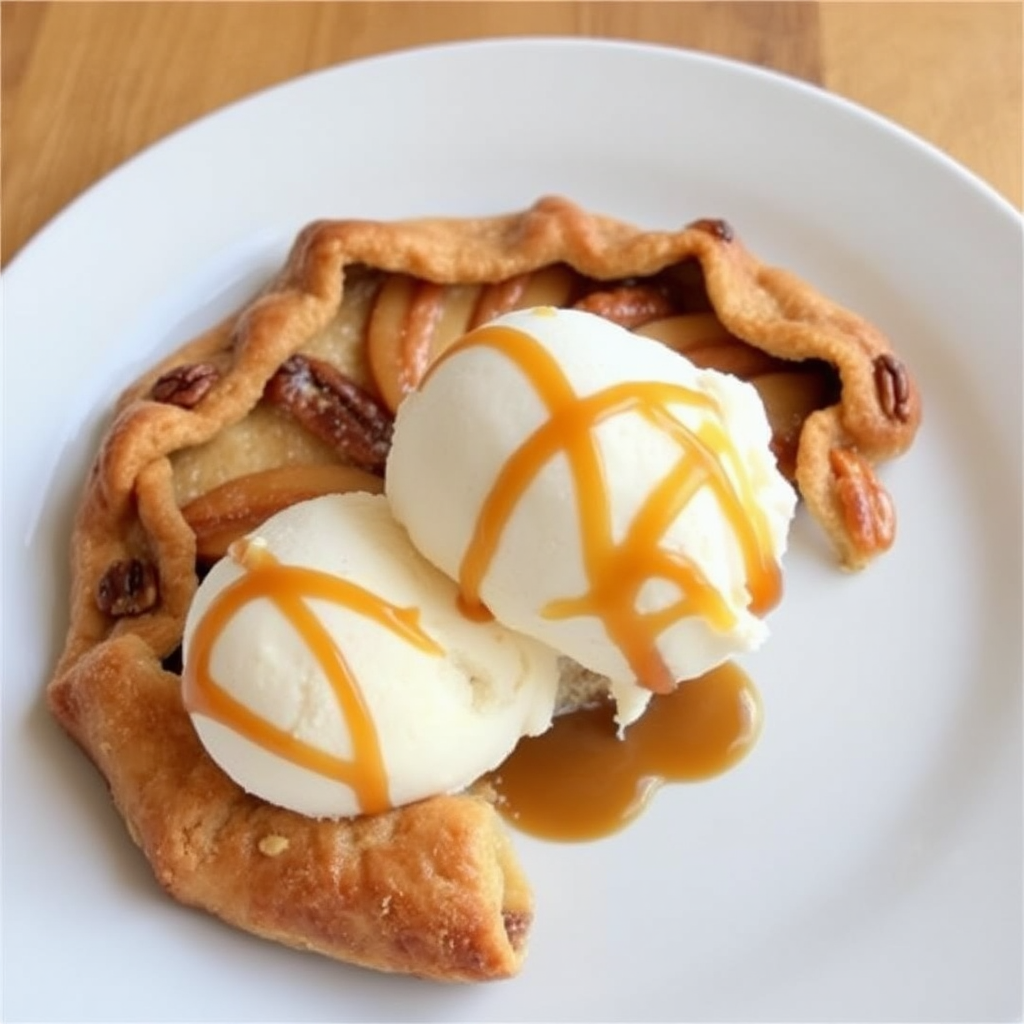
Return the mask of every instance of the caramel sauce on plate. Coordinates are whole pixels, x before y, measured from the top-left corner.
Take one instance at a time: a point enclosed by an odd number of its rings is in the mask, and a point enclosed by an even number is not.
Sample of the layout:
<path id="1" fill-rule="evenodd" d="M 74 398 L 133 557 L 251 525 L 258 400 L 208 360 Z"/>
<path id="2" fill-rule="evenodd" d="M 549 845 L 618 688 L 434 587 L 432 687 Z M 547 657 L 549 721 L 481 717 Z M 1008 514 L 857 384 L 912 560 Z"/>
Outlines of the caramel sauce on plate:
<path id="1" fill-rule="evenodd" d="M 757 690 L 741 668 L 727 663 L 697 679 L 683 683 L 671 694 L 654 696 L 645 714 L 618 737 L 611 703 L 559 716 L 547 733 L 523 739 L 490 780 L 498 796 L 498 809 L 512 825 L 524 832 L 547 839 L 567 841 L 595 839 L 619 830 L 639 815 L 662 783 L 704 780 L 721 773 L 739 762 L 754 747 L 762 722 L 761 702 Z"/>

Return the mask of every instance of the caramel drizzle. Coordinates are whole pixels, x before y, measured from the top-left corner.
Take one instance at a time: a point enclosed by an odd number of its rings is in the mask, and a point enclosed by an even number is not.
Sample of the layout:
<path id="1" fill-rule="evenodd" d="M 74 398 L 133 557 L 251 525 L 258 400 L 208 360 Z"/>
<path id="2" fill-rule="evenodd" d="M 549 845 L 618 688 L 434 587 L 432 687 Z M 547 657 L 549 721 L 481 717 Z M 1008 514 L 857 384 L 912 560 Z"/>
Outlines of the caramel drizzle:
<path id="1" fill-rule="evenodd" d="M 737 621 L 727 602 L 694 561 L 681 552 L 658 546 L 675 519 L 697 493 L 710 487 L 742 551 L 752 614 L 764 614 L 780 600 L 781 588 L 780 568 L 772 555 L 768 521 L 757 502 L 744 464 L 721 424 L 720 411 L 713 398 L 695 390 L 664 382 L 624 382 L 582 398 L 577 395 L 555 358 L 529 334 L 506 326 L 486 326 L 466 336 L 449 353 L 471 347 L 488 347 L 508 357 L 526 377 L 550 416 L 507 460 L 486 498 L 459 569 L 462 608 L 473 618 L 488 615 L 479 593 L 509 519 L 532 481 L 553 456 L 565 452 L 572 475 L 587 586 L 584 594 L 552 601 L 541 612 L 550 620 L 590 615 L 599 618 L 639 682 L 655 692 L 668 692 L 677 684 L 657 647 L 657 637 L 673 623 L 689 615 L 703 615 L 716 630 L 729 630 Z M 638 414 L 673 440 L 681 451 L 678 461 L 646 499 L 620 544 L 613 540 L 609 487 L 594 430 L 602 421 L 630 412 Z M 651 579 L 665 579 L 679 586 L 681 599 L 656 612 L 640 613 L 635 609 L 642 586 Z M 704 424 L 694 432 L 671 415 L 670 405 L 684 405 L 707 413 Z"/>
<path id="2" fill-rule="evenodd" d="M 185 707 L 192 713 L 203 714 L 285 760 L 351 787 L 363 814 L 379 813 L 391 808 L 387 774 L 375 723 L 342 650 L 305 601 L 322 600 L 342 605 L 379 624 L 426 653 L 442 655 L 443 651 L 420 626 L 418 610 L 398 607 L 354 583 L 313 569 L 281 564 L 264 548 L 245 541 L 232 545 L 231 554 L 247 572 L 217 595 L 197 626 L 182 679 Z M 329 753 L 293 735 L 261 717 L 229 693 L 213 679 L 210 664 L 215 644 L 234 616 L 249 603 L 263 598 L 270 600 L 307 644 L 327 679 L 350 732 L 353 754 L 350 760 Z"/>

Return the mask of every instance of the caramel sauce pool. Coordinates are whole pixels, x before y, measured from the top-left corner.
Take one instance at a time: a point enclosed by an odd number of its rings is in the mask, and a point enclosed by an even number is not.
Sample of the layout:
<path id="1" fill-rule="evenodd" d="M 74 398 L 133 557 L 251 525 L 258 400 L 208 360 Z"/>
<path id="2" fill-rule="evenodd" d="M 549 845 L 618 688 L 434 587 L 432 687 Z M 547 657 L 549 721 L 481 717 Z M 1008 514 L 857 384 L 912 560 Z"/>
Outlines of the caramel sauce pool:
<path id="1" fill-rule="evenodd" d="M 498 794 L 498 807 L 504 817 L 519 830 L 546 839 L 566 841 L 594 839 L 618 831 L 638 816 L 662 783 L 703 780 L 716 775 L 738 763 L 754 745 L 761 729 L 762 707 L 756 687 L 740 668 L 728 663 L 694 680 L 683 683 L 671 694 L 654 696 L 645 714 L 618 739 L 612 704 L 559 716 L 545 734 L 524 739 L 489 779 Z"/>

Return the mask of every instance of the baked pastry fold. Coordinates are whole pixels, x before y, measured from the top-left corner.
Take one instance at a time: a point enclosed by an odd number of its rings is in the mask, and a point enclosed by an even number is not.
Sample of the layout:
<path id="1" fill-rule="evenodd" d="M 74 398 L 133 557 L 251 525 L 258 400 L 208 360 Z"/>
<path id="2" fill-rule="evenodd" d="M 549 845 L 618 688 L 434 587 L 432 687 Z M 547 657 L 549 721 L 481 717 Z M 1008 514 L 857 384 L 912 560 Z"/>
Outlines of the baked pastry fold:
<path id="1" fill-rule="evenodd" d="M 247 931 L 294 947 L 313 950 L 362 966 L 451 981 L 473 981 L 510 976 L 519 969 L 533 912 L 531 894 L 495 808 L 483 794 L 440 796 L 382 814 L 338 821 L 309 819 L 244 793 L 207 756 L 181 706 L 178 676 L 159 667 L 145 641 L 129 633 L 92 648 L 50 692 L 53 710 L 106 777 L 115 803 L 165 891 L 182 902 L 200 907 Z"/>
<path id="2" fill-rule="evenodd" d="M 896 528 L 893 504 L 873 468 L 909 447 L 920 420 L 920 399 L 911 375 L 880 332 L 791 274 L 760 264 L 722 220 L 701 220 L 680 231 L 648 231 L 584 211 L 563 199 L 544 199 L 525 212 L 497 217 L 396 222 L 320 221 L 301 231 L 281 271 L 252 302 L 154 366 L 121 396 L 85 487 L 72 535 L 71 620 L 64 649 L 47 692 L 51 711 L 102 771 L 129 830 L 170 894 L 256 934 L 367 967 L 459 981 L 506 977 L 520 969 L 533 911 L 529 888 L 493 806 L 482 792 L 442 796 L 376 816 L 317 822 L 244 794 L 206 755 L 183 708 L 175 659 L 201 567 L 257 513 L 332 486 L 323 467 L 348 466 L 357 487 L 380 475 L 390 435 L 389 393 L 414 386 L 433 350 L 403 342 L 444 320 L 446 308 L 462 303 L 464 327 L 525 298 L 532 275 L 567 267 L 572 303 L 640 329 L 683 315 L 711 315 L 755 385 L 781 375 L 809 385 L 803 397 L 783 399 L 776 426 L 780 459 L 846 567 L 860 568 L 891 545 Z M 371 346 L 391 315 L 402 365 L 391 379 Z M 407 295 L 397 320 L 384 294 Z"/>

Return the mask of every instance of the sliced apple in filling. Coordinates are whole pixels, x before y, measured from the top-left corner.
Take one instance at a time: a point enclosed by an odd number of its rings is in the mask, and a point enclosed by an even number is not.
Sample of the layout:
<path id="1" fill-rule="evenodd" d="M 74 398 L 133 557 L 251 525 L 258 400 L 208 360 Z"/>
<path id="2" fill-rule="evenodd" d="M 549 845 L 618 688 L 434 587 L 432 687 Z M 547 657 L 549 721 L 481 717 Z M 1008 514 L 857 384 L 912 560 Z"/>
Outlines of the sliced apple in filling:
<path id="1" fill-rule="evenodd" d="M 636 333 L 659 341 L 701 367 L 731 374 L 753 383 L 762 396 L 773 431 L 773 446 L 782 471 L 792 479 L 800 428 L 809 413 L 836 400 L 839 386 L 834 371 L 824 364 L 795 362 L 775 357 L 732 334 L 709 307 L 700 269 L 683 264 L 669 282 L 597 282 L 584 277 L 565 264 L 555 264 L 489 285 L 442 286 L 403 275 L 388 275 L 378 292 L 365 329 L 366 356 L 379 393 L 392 412 L 409 392 L 416 388 L 431 364 L 464 333 L 510 311 L 537 306 L 578 306 L 622 322 L 623 305 L 633 292 L 651 291 L 659 300 L 638 324 L 625 323 Z M 666 316 L 661 307 L 682 304 L 682 310 Z"/>
<path id="2" fill-rule="evenodd" d="M 232 542 L 250 532 L 275 513 L 298 502 L 331 493 L 358 491 L 380 493 L 384 486 L 381 478 L 354 467 L 329 463 L 285 466 L 249 474 L 231 480 L 194 499 L 180 510 L 196 536 L 197 560 L 210 563 L 224 556 Z"/>
<path id="3" fill-rule="evenodd" d="M 403 398 L 418 385 L 429 366 L 460 337 L 469 330 L 512 310 L 545 305 L 562 306 L 567 303 L 580 278 L 565 265 L 554 265 L 489 286 L 465 285 L 444 286 L 418 280 L 406 275 L 390 275 L 380 288 L 370 314 L 366 335 L 367 360 L 378 391 L 389 409 L 394 412 Z"/>

